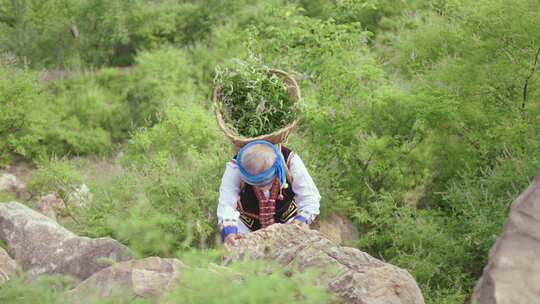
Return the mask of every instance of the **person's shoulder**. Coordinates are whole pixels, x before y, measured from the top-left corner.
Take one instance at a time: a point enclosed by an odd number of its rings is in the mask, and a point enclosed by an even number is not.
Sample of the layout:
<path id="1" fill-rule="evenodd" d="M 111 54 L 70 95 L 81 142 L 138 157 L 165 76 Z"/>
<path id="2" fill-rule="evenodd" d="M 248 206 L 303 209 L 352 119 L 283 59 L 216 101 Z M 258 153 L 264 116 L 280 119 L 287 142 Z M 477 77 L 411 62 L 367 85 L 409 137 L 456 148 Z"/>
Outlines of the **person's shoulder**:
<path id="1" fill-rule="evenodd" d="M 237 169 L 238 167 L 236 160 L 232 159 L 234 160 L 231 160 L 226 163 L 226 167 L 232 169 Z"/>
<path id="2" fill-rule="evenodd" d="M 295 154 L 292 150 L 293 149 L 288 148 L 284 146 L 281 146 L 281 152 L 284 158 L 287 165 L 290 165 L 291 160 L 293 159 Z"/>

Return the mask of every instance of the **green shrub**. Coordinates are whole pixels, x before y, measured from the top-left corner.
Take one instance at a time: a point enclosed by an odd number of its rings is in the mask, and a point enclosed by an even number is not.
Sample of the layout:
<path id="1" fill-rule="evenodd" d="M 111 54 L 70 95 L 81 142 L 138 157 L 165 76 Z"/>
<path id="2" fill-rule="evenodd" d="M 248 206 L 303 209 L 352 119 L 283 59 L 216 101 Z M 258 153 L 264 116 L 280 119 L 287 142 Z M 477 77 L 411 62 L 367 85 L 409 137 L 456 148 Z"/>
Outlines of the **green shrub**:
<path id="1" fill-rule="evenodd" d="M 65 303 L 66 298 L 64 293 L 75 286 L 76 282 L 65 277 L 57 276 L 42 276 L 34 280 L 29 280 L 29 278 L 25 276 L 18 278 L 13 278 L 6 282 L 0 285 L 0 300 L 2 303 L 13 304 L 17 303 L 28 304 L 34 303 L 55 304 Z"/>
<path id="2" fill-rule="evenodd" d="M 31 159 L 44 152 L 39 146 L 39 142 L 44 139 L 40 126 L 45 124 L 43 117 L 39 115 L 34 109 L 41 109 L 41 114 L 48 114 L 45 100 L 48 96 L 40 96 L 44 90 L 39 85 L 35 77 L 32 73 L 7 66 L 0 66 L 0 107 L 3 111 L 0 111 L 0 165 L 4 165 L 10 162 L 15 154 L 26 156 Z"/>
<path id="3" fill-rule="evenodd" d="M 131 72 L 129 76 L 132 83 L 127 93 L 127 99 L 129 111 L 129 117 L 132 119 L 135 126 L 150 126 L 156 122 L 158 113 L 164 110 L 167 105 L 180 102 L 179 97 L 186 92 L 193 92 L 190 76 L 192 72 L 190 63 L 183 50 L 166 47 L 152 52 L 141 52 L 136 59 L 136 68 Z"/>
<path id="4" fill-rule="evenodd" d="M 218 266 L 203 268 L 188 268 L 183 276 L 185 280 L 179 286 L 168 298 L 172 301 L 179 301 L 187 303 L 220 303 L 224 301 L 238 303 L 330 303 L 333 297 L 329 295 L 321 288 L 315 285 L 317 274 L 313 272 L 296 272 L 286 267 L 265 261 L 243 261 L 230 265 L 228 270 Z"/>
<path id="5" fill-rule="evenodd" d="M 0 104 L 3 110 L 0 116 L 0 152 L 0 163 L 6 163 L 16 155 L 21 156 L 25 159 L 32 161 L 52 156 L 69 154 L 74 155 L 103 154 L 109 150 L 111 143 L 110 134 L 99 125 L 99 119 L 105 120 L 105 116 L 91 117 L 94 113 L 95 100 L 90 99 L 87 103 L 73 103 L 72 100 L 59 101 L 39 82 L 36 74 L 29 71 L 10 67 L 0 67 Z"/>
<path id="6" fill-rule="evenodd" d="M 50 159 L 52 160 L 41 161 L 37 164 L 37 168 L 30 177 L 28 183 L 28 187 L 35 197 L 51 193 L 55 193 L 66 202 L 68 199 L 68 195 L 82 185 L 83 179 L 80 169 L 76 167 L 74 163 L 66 160 L 56 159 Z"/>
<path id="7" fill-rule="evenodd" d="M 61 117 L 63 121 L 78 121 L 85 128 L 94 128 L 99 130 L 112 142 L 117 142 L 125 140 L 128 136 L 128 132 L 133 129 L 133 124 L 131 119 L 128 104 L 126 100 L 127 91 L 130 87 L 128 76 L 115 69 L 105 69 L 98 72 L 84 72 L 73 75 L 69 79 L 57 82 L 49 85 L 49 90 L 54 93 L 54 108 Z M 85 154 L 95 153 L 95 151 L 89 151 Z M 112 144 L 107 142 L 106 146 L 110 146 Z M 109 148 L 104 146 L 104 150 Z"/>
<path id="8" fill-rule="evenodd" d="M 217 228 L 215 213 L 220 177 L 226 160 L 233 156 L 229 154 L 228 144 L 223 142 L 211 113 L 195 103 L 186 100 L 184 105 L 170 105 L 160 116 L 160 121 L 150 128 L 143 128 L 136 132 L 127 145 L 126 152 L 121 161 L 124 167 L 123 172 L 113 179 L 102 183 L 98 180 L 90 185 L 94 199 L 76 214 L 80 222 L 74 229 L 84 234 L 95 236 L 111 235 L 123 241 L 141 255 L 155 254 L 170 255 L 180 248 L 213 246 Z"/>

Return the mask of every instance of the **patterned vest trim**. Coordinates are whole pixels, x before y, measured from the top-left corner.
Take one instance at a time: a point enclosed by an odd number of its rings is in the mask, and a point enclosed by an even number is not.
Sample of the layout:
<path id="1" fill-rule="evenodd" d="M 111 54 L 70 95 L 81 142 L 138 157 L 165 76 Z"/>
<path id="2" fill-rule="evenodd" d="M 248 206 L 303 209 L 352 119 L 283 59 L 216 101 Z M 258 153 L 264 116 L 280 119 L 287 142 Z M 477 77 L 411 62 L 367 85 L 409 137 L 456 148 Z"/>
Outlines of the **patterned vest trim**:
<path id="1" fill-rule="evenodd" d="M 240 214 L 240 219 L 251 231 L 255 231 L 261 228 L 261 224 L 259 218 L 259 204 L 252 185 L 246 184 L 241 188 L 240 199 L 237 203 L 237 209 Z M 292 186 L 290 184 L 289 187 L 283 190 L 283 200 L 276 200 L 275 214 L 274 217 L 276 223 L 285 223 L 297 214 L 297 205 L 294 199 L 295 194 L 292 190 Z M 287 166 L 289 166 L 289 159 L 292 155 L 292 151 L 282 146 L 281 148 L 281 152 L 286 162 Z M 236 160 L 236 155 L 233 159 Z"/>

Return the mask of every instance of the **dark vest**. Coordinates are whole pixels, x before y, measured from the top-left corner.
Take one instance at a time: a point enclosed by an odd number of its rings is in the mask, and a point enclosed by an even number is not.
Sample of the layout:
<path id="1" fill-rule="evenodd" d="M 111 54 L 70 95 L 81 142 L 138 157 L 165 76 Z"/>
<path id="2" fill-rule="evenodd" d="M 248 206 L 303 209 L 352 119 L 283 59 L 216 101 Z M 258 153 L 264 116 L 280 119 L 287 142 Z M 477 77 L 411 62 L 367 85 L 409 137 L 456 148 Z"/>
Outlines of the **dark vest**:
<path id="1" fill-rule="evenodd" d="M 239 202 L 237 204 L 237 209 L 240 213 L 240 219 L 250 230 L 254 231 L 261 228 L 261 224 L 259 220 L 259 204 L 252 185 L 245 183 L 241 190 Z M 283 200 L 276 200 L 276 211 L 274 218 L 276 223 L 284 223 L 286 222 L 297 214 L 297 206 L 294 200 L 295 195 L 292 189 L 292 185 L 288 181 L 289 185 L 288 188 L 282 190 Z M 292 151 L 282 146 L 281 151 L 287 165 L 292 152 Z M 233 157 L 236 161 L 237 156 Z"/>

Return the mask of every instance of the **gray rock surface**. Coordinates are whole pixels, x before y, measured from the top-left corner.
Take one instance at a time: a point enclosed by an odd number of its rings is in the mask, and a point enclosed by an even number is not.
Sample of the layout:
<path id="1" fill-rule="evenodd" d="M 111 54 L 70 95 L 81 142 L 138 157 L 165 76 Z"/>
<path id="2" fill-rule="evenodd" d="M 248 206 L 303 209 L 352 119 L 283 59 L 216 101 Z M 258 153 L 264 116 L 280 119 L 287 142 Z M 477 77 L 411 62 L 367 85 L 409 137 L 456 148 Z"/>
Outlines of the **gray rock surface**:
<path id="1" fill-rule="evenodd" d="M 352 245 L 357 241 L 359 237 L 359 233 L 356 227 L 347 217 L 334 213 L 333 213 L 328 216 L 313 223 L 312 228 L 320 232 L 332 241 L 340 245 Z"/>
<path id="2" fill-rule="evenodd" d="M 16 274 L 17 267 L 16 263 L 7 253 L 3 248 L 0 248 L 0 284 L 8 280 L 15 274 Z"/>
<path id="3" fill-rule="evenodd" d="M 0 176 L 0 191 L 11 191 L 15 192 L 17 191 L 23 187 L 25 187 L 24 183 L 18 179 L 15 175 L 9 173 L 5 173 L 1 175 Z"/>
<path id="4" fill-rule="evenodd" d="M 475 287 L 474 302 L 480 304 L 517 304 L 540 303 L 540 175 L 538 175 L 531 184 L 512 204 L 510 214 L 502 233 L 490 251 L 488 264 L 484 269 L 483 275 Z"/>
<path id="5" fill-rule="evenodd" d="M 64 228 L 51 219 L 17 202 L 0 204 L 0 238 L 7 246 L 9 254 L 14 258 L 24 271 L 29 272 L 31 276 L 42 274 L 63 274 L 70 275 L 78 279 L 83 280 L 95 273 L 109 266 L 108 261 L 120 262 L 132 259 L 132 255 L 127 247 L 110 238 L 100 238 L 94 239 L 78 236 Z"/>
<path id="6" fill-rule="evenodd" d="M 150 257 L 140 260 L 133 260 L 119 263 L 96 273 L 86 280 L 81 283 L 73 290 L 69 292 L 69 297 L 73 303 L 78 303 L 90 300 L 114 300 L 114 297 L 118 297 L 123 300 L 139 297 L 146 298 L 159 296 L 179 282 L 181 271 L 184 266 L 180 260 L 155 257 Z"/>
<path id="7" fill-rule="evenodd" d="M 317 231 L 290 224 L 277 224 L 250 234 L 239 240 L 234 245 L 226 245 L 228 255 L 225 260 L 225 264 L 232 260 L 236 260 L 248 257 L 258 259 L 274 260 L 284 265 L 293 263 L 301 271 L 308 269 L 316 269 L 322 272 L 318 280 L 327 290 L 336 294 L 346 303 L 371 304 L 419 304 L 424 303 L 423 297 L 417 284 L 413 278 L 407 271 L 381 261 L 355 248 L 342 247 L 329 240 Z"/>

